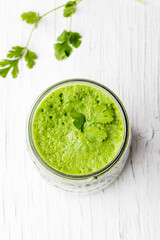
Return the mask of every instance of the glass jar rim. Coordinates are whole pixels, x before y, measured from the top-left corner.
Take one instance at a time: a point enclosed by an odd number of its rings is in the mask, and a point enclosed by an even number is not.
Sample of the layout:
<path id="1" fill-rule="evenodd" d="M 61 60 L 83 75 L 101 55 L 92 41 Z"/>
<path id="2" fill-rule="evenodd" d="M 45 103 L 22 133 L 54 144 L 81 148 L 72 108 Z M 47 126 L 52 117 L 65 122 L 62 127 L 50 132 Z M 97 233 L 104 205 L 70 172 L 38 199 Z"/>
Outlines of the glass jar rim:
<path id="1" fill-rule="evenodd" d="M 42 168 L 58 177 L 61 177 L 65 179 L 80 180 L 84 180 L 93 177 L 97 177 L 107 171 L 114 165 L 116 164 L 122 155 L 126 145 L 127 140 L 128 142 L 129 126 L 129 122 L 127 113 L 124 106 L 116 94 L 107 87 L 100 83 L 92 80 L 79 78 L 75 78 L 57 82 L 57 83 L 52 85 L 42 92 L 38 97 L 33 104 L 29 113 L 27 121 L 26 132 L 27 142 L 28 148 L 33 157 L 38 161 Z M 102 168 L 95 172 L 87 174 L 77 175 L 69 174 L 61 172 L 56 169 L 52 167 L 42 158 L 37 149 L 34 142 L 33 133 L 33 122 L 35 114 L 39 106 L 44 99 L 54 91 L 65 86 L 71 85 L 75 85 L 73 84 L 79 84 L 84 85 L 91 86 L 100 90 L 105 93 L 113 100 L 120 111 L 121 115 L 123 119 L 124 129 L 124 134 L 123 141 L 119 150 L 115 157 L 112 160 L 112 161 Z"/>

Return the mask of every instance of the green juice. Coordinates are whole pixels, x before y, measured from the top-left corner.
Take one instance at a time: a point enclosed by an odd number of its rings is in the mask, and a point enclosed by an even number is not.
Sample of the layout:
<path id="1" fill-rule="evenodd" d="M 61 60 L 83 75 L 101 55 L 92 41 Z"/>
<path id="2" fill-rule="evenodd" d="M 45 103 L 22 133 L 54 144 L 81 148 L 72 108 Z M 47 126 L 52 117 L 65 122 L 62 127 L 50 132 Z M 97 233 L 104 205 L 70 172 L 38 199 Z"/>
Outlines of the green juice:
<path id="1" fill-rule="evenodd" d="M 48 96 L 43 101 L 39 106 L 35 114 L 33 124 L 33 137 L 37 150 L 45 162 L 53 168 L 61 172 L 74 175 L 80 175 L 92 173 L 97 171 L 104 167 L 112 161 L 119 151 L 123 142 L 124 132 L 124 123 L 120 112 L 114 101 L 105 93 L 100 90 L 90 86 L 84 85 L 76 84 L 63 87 L 54 91 Z M 78 117 L 83 115 L 83 119 Z"/>

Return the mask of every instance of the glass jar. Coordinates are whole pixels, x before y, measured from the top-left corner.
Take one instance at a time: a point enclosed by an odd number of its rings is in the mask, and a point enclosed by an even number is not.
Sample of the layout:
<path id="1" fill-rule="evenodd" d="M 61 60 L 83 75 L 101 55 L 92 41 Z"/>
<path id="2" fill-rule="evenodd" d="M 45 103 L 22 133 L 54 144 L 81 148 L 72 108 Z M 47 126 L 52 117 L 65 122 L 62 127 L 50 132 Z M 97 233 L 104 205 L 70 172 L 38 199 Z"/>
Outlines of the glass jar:
<path id="1" fill-rule="evenodd" d="M 56 83 L 44 91 L 37 99 L 33 105 L 29 114 L 27 122 L 27 139 L 28 149 L 31 155 L 31 157 L 37 168 L 42 177 L 55 186 L 56 186 L 67 191 L 71 191 L 79 193 L 80 192 L 90 192 L 95 191 L 99 189 L 103 189 L 113 182 L 119 176 L 123 169 L 127 160 L 129 153 L 131 142 L 131 133 L 127 113 L 122 103 L 116 95 L 109 89 L 103 85 L 94 81 L 87 80 L 83 79 L 72 79 Z M 58 89 L 68 85 L 73 85 L 75 84 L 79 84 L 91 86 L 100 90 L 105 93 L 115 102 L 121 113 L 123 119 L 124 125 L 124 135 L 123 142 L 119 151 L 113 160 L 107 165 L 103 168 L 96 172 L 90 174 L 80 175 L 72 175 L 61 172 L 53 168 L 46 163 L 40 155 L 37 150 L 34 142 L 33 135 L 33 122 L 36 111 L 39 106 L 44 99 L 52 92 Z"/>

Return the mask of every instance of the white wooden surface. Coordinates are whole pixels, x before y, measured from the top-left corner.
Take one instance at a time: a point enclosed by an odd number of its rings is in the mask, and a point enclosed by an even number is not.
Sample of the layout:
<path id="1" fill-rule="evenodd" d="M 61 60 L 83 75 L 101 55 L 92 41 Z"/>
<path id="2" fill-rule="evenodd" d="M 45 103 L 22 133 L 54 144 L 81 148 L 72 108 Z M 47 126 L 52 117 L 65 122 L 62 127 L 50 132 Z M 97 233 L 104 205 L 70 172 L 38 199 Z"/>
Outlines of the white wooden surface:
<path id="1" fill-rule="evenodd" d="M 8 79 L 0 79 L 0 206 L 0 239 L 7 240 L 76 240 L 120 240 L 160 240 L 160 83 L 160 0 L 147 0 L 146 6 L 133 0 L 83 0 L 73 18 L 73 31 L 79 31 L 83 36 L 83 44 L 69 59 L 63 62 L 57 62 L 54 57 L 53 46 L 57 36 L 65 28 L 69 28 L 69 21 L 62 17 L 62 10 L 52 14 L 42 21 L 34 34 L 29 48 L 37 53 L 39 58 L 33 70 L 27 69 L 23 60 L 20 65 L 20 73 L 18 79 L 12 79 L 9 75 Z M 51 187 L 39 176 L 30 160 L 26 149 L 25 132 L 26 118 L 31 105 L 37 96 L 47 87 L 58 81 L 75 77 L 89 78 L 100 82 L 111 88 L 123 101 L 128 111 L 133 133 L 132 151 L 126 167 L 118 180 L 107 189 L 96 194 L 81 196 L 76 196 Z M 18 44 L 24 46 L 31 28 L 32 27 L 21 21 L 20 15 L 25 11 L 34 10 L 43 13 L 66 1 L 58 0 L 39 1 L 35 0 L 0 0 L 0 58 L 4 58 L 10 47 Z"/>

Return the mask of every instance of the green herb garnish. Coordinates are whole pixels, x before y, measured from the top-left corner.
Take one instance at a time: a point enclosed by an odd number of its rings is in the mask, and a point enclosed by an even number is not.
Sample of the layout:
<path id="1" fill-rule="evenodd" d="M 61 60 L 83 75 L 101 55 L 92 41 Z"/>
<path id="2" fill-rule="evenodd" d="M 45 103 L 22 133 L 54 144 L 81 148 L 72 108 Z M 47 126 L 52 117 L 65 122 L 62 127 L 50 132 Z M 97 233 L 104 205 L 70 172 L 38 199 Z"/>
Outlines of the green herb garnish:
<path id="1" fill-rule="evenodd" d="M 12 47 L 12 49 L 8 52 L 7 57 L 10 58 L 14 58 L 12 57 L 17 58 L 21 57 L 21 56 L 23 52 L 24 48 L 19 46 L 16 46 Z"/>
<path id="2" fill-rule="evenodd" d="M 76 1 L 71 1 L 67 2 L 67 4 L 65 6 L 65 8 L 63 14 L 64 17 L 68 17 L 72 16 L 72 15 L 75 11 L 77 3 Z"/>
<path id="3" fill-rule="evenodd" d="M 38 23 L 41 18 L 39 15 L 39 13 L 33 12 L 29 11 L 31 12 L 27 12 L 26 14 L 26 12 L 21 15 L 22 20 L 25 21 L 27 22 L 25 23 L 31 24 L 35 24 L 37 21 Z"/>
<path id="4" fill-rule="evenodd" d="M 25 60 L 27 63 L 28 68 L 31 68 L 29 69 L 33 68 L 33 67 L 35 64 L 35 60 L 37 59 L 37 55 L 33 52 L 27 49 L 25 56 Z"/>
<path id="5" fill-rule="evenodd" d="M 46 16 L 52 12 L 53 12 L 61 8 L 64 8 L 63 15 L 65 17 L 70 17 L 70 27 L 69 31 L 64 30 L 61 35 L 57 38 L 58 43 L 54 44 L 55 56 L 57 60 L 63 60 L 67 58 L 72 54 L 73 48 L 71 47 L 77 48 L 80 46 L 81 42 L 81 36 L 79 33 L 71 31 L 72 20 L 72 16 L 75 11 L 77 6 L 82 0 L 77 0 L 73 1 L 70 1 L 65 4 L 62 5 L 51 10 L 40 16 L 40 14 L 32 11 L 26 12 L 21 15 L 22 20 L 29 24 L 32 24 L 33 26 L 27 42 L 25 47 L 18 46 L 12 47 L 12 49 L 8 52 L 7 57 L 9 59 L 5 59 L 1 61 L 0 62 L 0 76 L 4 78 L 5 78 L 11 69 L 12 78 L 16 78 L 19 72 L 18 64 L 19 64 L 20 59 L 24 58 L 27 63 L 27 67 L 31 69 L 35 65 L 35 61 L 37 57 L 36 53 L 33 52 L 28 49 L 28 46 L 34 31 L 38 26 L 41 20 Z"/>
<path id="6" fill-rule="evenodd" d="M 90 125 L 91 126 L 85 128 L 84 132 L 87 139 L 91 142 L 96 143 L 97 141 L 97 143 L 101 142 L 107 138 L 107 134 L 106 129 L 102 126 L 104 125 L 98 124 L 94 124 Z"/>
<path id="7" fill-rule="evenodd" d="M 81 35 L 79 33 L 75 32 L 67 32 L 65 29 L 60 36 L 56 39 L 61 43 L 58 43 L 54 44 L 55 54 L 57 60 L 62 60 L 70 56 L 73 50 L 72 46 L 76 48 L 78 48 L 80 46 L 81 42 L 80 37 L 81 39 Z"/>
<path id="8" fill-rule="evenodd" d="M 11 60 L 5 59 L 0 62 L 0 67 L 3 67 L 3 69 L 0 69 L 0 75 L 4 78 L 5 78 L 10 70 L 13 70 L 11 71 L 13 78 L 16 78 L 19 71 L 18 69 L 18 65 L 19 59 Z"/>
<path id="9" fill-rule="evenodd" d="M 113 108 L 111 104 L 110 106 L 103 104 L 105 105 L 100 105 L 93 114 L 92 116 L 91 123 L 101 123 L 106 124 L 112 122 L 114 119 L 115 114 L 115 110 Z"/>
<path id="10" fill-rule="evenodd" d="M 2 67 L 2 69 L 0 69 L 0 76 L 4 78 L 5 78 L 10 70 L 12 70 L 11 73 L 13 78 L 16 78 L 19 72 L 18 65 L 20 60 L 24 55 L 25 60 L 27 63 L 28 68 L 33 68 L 34 64 L 35 66 L 35 61 L 33 60 L 37 59 L 37 55 L 33 52 L 31 52 L 28 48 L 17 46 L 13 47 L 12 48 L 8 53 L 7 56 L 10 59 L 5 59 L 1 61 L 0 62 L 0 67 Z M 14 58 L 13 60 L 11 59 Z"/>
<path id="11" fill-rule="evenodd" d="M 76 112 L 71 112 L 71 116 L 74 120 L 73 123 L 74 125 L 77 129 L 82 131 L 83 129 L 84 123 L 86 122 L 86 118 L 85 117 L 82 113 Z"/>
<path id="12" fill-rule="evenodd" d="M 112 105 L 112 103 L 110 106 L 103 104 L 102 105 L 101 104 L 97 110 L 92 114 L 91 119 L 92 120 L 88 119 L 88 121 L 85 116 L 82 113 L 74 112 L 71 113 L 71 117 L 74 119 L 73 123 L 77 129 L 83 132 L 85 136 L 90 142 L 95 143 L 99 143 L 106 139 L 107 137 L 107 130 L 106 125 L 111 123 L 115 118 L 115 111 Z M 84 127 L 84 125 L 85 121 L 86 123 Z"/>

